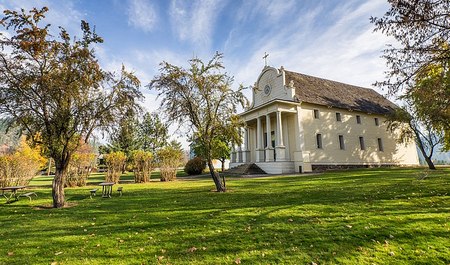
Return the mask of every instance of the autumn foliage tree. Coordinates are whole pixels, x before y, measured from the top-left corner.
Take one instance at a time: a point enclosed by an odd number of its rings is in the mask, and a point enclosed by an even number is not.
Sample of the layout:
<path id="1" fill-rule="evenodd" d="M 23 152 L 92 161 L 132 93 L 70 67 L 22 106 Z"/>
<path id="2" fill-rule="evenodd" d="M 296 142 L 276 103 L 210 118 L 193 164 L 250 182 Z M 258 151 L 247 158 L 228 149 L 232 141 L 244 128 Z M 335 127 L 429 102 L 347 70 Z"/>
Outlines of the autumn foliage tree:
<path id="1" fill-rule="evenodd" d="M 4 154 L 0 154 L 0 187 L 8 186 L 27 185 L 30 181 L 46 163 L 46 159 L 41 154 L 40 147 L 33 147 L 28 144 L 24 136 L 19 139 L 19 144 L 13 152 Z"/>
<path id="2" fill-rule="evenodd" d="M 151 173 L 154 167 L 154 157 L 152 153 L 148 151 L 140 150 L 134 150 L 131 155 L 131 159 L 133 167 L 133 171 L 135 176 L 135 183 L 144 183 L 149 181 L 150 179 Z"/>
<path id="3" fill-rule="evenodd" d="M 126 162 L 127 158 L 127 157 L 124 152 L 120 151 L 115 151 L 117 152 L 113 152 L 104 155 L 106 165 L 108 169 L 107 170 L 105 177 L 105 181 L 107 182 L 111 182 L 118 183 L 120 179 L 120 175 L 122 174 L 122 170 Z"/>
<path id="4" fill-rule="evenodd" d="M 48 156 L 54 160 L 56 171 L 52 186 L 53 208 L 63 207 L 65 202 L 64 189 L 68 167 L 74 153 L 80 145 L 80 140 L 86 142 L 95 129 L 104 129 L 117 122 L 130 109 L 138 108 L 135 101 L 143 96 L 138 89 L 140 84 L 137 78 L 122 67 L 119 75 L 102 70 L 95 56 L 93 45 L 104 41 L 93 31 L 87 22 L 81 21 L 82 38 L 73 38 L 64 28 L 59 28 L 59 36 L 49 35 L 50 25 L 42 25 L 48 8 L 39 9 L 35 8 L 29 11 L 17 11 L 5 10 L 0 24 L 9 34 L 0 34 L 0 112 L 10 121 L 23 129 L 35 142 L 39 142 Z M 40 135 L 40 139 L 35 139 L 34 135 Z"/>
<path id="5" fill-rule="evenodd" d="M 387 89 L 391 95 L 399 94 L 408 98 L 409 103 L 414 104 L 415 116 L 428 120 L 435 131 L 443 131 L 446 144 L 450 149 L 450 105 L 449 101 L 450 93 L 450 72 L 449 68 L 450 58 L 450 1 L 446 0 L 387 0 L 391 7 L 382 17 L 372 17 L 371 21 L 375 26 L 375 30 L 395 39 L 396 43 L 388 45 L 384 52 L 384 57 L 388 67 L 385 80 L 377 84 Z"/>
<path id="6" fill-rule="evenodd" d="M 91 169 L 95 166 L 96 162 L 97 156 L 93 148 L 89 143 L 81 142 L 79 146 L 72 156 L 71 160 L 69 164 L 67 177 L 66 182 L 66 186 L 71 187 L 80 186 L 85 186 L 87 182 L 88 177 L 91 172 Z"/>
<path id="7" fill-rule="evenodd" d="M 202 157 L 206 160 L 212 178 L 218 192 L 226 191 L 225 182 L 216 171 L 212 161 L 214 157 L 214 141 L 222 135 L 229 135 L 233 142 L 240 143 L 239 129 L 242 125 L 240 119 L 235 115 L 238 105 L 246 105 L 246 99 L 242 92 L 242 86 L 237 91 L 231 88 L 233 78 L 222 72 L 224 68 L 222 61 L 223 55 L 217 52 L 212 59 L 206 63 L 197 58 L 189 59 L 189 68 L 178 67 L 167 62 L 161 62 L 160 74 L 153 79 L 149 87 L 157 91 L 161 101 L 160 110 L 165 112 L 170 121 L 185 125 L 192 139 L 196 139 L 196 143 L 202 147 Z"/>
<path id="8" fill-rule="evenodd" d="M 176 179 L 177 170 L 180 165 L 183 158 L 183 152 L 181 148 L 181 145 L 177 142 L 172 141 L 171 143 L 164 147 L 158 149 L 157 154 L 158 163 L 160 170 L 161 177 L 160 178 L 161 181 L 171 181 Z"/>

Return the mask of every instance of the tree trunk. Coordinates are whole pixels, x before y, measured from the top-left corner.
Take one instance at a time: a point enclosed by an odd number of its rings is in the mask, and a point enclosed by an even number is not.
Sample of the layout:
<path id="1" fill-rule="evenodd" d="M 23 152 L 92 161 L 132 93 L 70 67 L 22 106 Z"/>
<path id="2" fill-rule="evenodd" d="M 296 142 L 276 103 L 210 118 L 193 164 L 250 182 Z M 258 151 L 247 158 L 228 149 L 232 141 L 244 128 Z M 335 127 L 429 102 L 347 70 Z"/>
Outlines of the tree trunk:
<path id="1" fill-rule="evenodd" d="M 225 170 L 225 159 L 221 160 L 221 172 L 223 173 Z"/>
<path id="2" fill-rule="evenodd" d="M 64 206 L 65 200 L 64 188 L 65 176 L 65 172 L 62 172 L 64 171 L 56 167 L 55 176 L 52 183 L 52 190 L 53 204 L 53 208 L 61 208 Z"/>
<path id="3" fill-rule="evenodd" d="M 429 168 L 429 169 L 433 170 L 437 169 L 436 168 L 430 157 L 424 156 L 426 157 L 424 157 L 427 164 Z"/>
<path id="4" fill-rule="evenodd" d="M 51 158 L 48 158 L 48 165 L 47 176 L 49 176 L 51 171 Z"/>
<path id="5" fill-rule="evenodd" d="M 433 162 L 432 162 L 431 158 L 433 154 L 433 149 L 430 150 L 430 155 L 427 155 L 424 145 L 420 136 L 416 130 L 410 125 L 412 129 L 413 129 L 416 136 L 416 143 L 418 146 L 425 160 L 429 167 L 429 169 L 435 170 L 436 169 Z"/>
<path id="6" fill-rule="evenodd" d="M 52 192 L 53 204 L 53 208 L 60 208 L 64 207 L 65 203 L 65 198 L 64 189 L 67 171 L 68 165 L 68 161 L 57 161 L 55 158 L 55 176 L 52 183 Z"/>
<path id="7" fill-rule="evenodd" d="M 220 177 L 218 173 L 215 170 L 211 159 L 208 159 L 207 163 L 210 171 L 211 176 L 215 184 L 217 193 L 218 192 L 225 192 L 226 190 L 226 188 L 224 184 L 220 179 Z"/>

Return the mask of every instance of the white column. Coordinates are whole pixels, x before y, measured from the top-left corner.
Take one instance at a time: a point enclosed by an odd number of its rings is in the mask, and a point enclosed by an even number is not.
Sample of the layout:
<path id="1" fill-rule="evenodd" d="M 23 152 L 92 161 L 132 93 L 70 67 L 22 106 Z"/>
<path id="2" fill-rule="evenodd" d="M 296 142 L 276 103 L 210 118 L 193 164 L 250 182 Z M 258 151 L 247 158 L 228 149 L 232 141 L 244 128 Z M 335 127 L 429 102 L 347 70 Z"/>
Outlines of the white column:
<path id="1" fill-rule="evenodd" d="M 257 149 L 263 149 L 262 132 L 262 120 L 261 122 L 262 117 L 258 117 L 257 120 Z"/>
<path id="2" fill-rule="evenodd" d="M 270 116 L 268 113 L 266 116 L 266 123 L 267 141 L 267 146 L 265 150 L 265 161 L 268 162 L 274 161 L 274 150 L 272 145 L 271 132 L 271 125 Z"/>
<path id="3" fill-rule="evenodd" d="M 277 141 L 276 145 L 280 147 L 283 146 L 284 146 L 283 135 L 282 128 L 281 111 L 277 111 L 276 113 L 277 121 L 277 138 L 276 136 Z"/>
<path id="4" fill-rule="evenodd" d="M 277 111 L 276 114 L 277 119 L 276 120 L 277 125 L 276 138 L 275 155 L 276 153 L 276 161 L 285 161 L 286 159 L 286 153 L 283 139 L 282 122 L 281 115 L 281 111 Z"/>
<path id="5" fill-rule="evenodd" d="M 267 114 L 266 117 L 266 126 L 267 140 L 267 144 L 266 148 L 270 148 L 272 147 L 271 134 L 271 123 L 269 114 Z"/>
<path id="6" fill-rule="evenodd" d="M 249 149 L 249 132 L 248 128 L 244 128 L 244 151 L 248 151 Z"/>
<path id="7" fill-rule="evenodd" d="M 256 140 L 257 144 L 256 149 L 256 162 L 264 162 L 264 152 L 263 141 L 262 122 L 262 117 L 258 117 L 257 120 L 257 125 Z"/>

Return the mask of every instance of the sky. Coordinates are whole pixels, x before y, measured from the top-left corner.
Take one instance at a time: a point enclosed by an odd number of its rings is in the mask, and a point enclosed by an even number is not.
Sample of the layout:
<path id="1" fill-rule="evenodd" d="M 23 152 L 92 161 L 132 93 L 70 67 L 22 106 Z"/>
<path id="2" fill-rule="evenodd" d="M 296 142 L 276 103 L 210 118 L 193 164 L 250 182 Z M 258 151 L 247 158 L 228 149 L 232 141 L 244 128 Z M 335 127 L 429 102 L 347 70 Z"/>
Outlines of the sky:
<path id="1" fill-rule="evenodd" d="M 223 53 L 226 72 L 235 78 L 234 89 L 241 84 L 245 87 L 253 85 L 264 66 L 264 53 L 268 52 L 267 62 L 269 66 L 280 67 L 293 71 L 346 83 L 375 89 L 382 94 L 386 92 L 372 86 L 374 82 L 383 80 L 386 69 L 385 62 L 381 57 L 382 51 L 390 41 L 385 35 L 373 32 L 374 27 L 369 20 L 371 16 L 382 16 L 388 9 L 387 1 L 380 0 L 204 0 L 70 0 L 0 0 L 0 10 L 40 7 L 47 6 L 49 10 L 45 22 L 50 23 L 56 32 L 58 26 L 62 26 L 72 34 L 80 36 L 80 21 L 85 20 L 95 27 L 97 34 L 104 38 L 104 43 L 96 45 L 96 54 L 102 67 L 111 71 L 119 71 L 122 64 L 137 75 L 143 85 L 142 90 L 145 96 L 144 107 L 150 111 L 158 109 L 156 93 L 144 87 L 158 73 L 159 65 L 162 61 L 186 67 L 189 59 L 193 57 L 209 60 L 216 51 Z M 251 92 L 249 88 L 246 94 L 250 100 Z"/>

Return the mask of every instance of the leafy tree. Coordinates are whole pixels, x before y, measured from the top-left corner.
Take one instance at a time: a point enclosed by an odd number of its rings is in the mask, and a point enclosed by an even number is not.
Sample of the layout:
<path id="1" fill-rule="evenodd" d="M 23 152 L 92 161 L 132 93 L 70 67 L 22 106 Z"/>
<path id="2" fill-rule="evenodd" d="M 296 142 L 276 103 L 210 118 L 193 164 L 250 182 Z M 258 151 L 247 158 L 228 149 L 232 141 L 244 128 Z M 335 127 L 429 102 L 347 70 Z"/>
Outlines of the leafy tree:
<path id="1" fill-rule="evenodd" d="M 215 184 L 217 191 L 221 192 L 226 191 L 225 181 L 220 179 L 218 172 L 216 172 L 212 163 L 214 147 L 214 140 L 223 134 L 233 136 L 231 137 L 236 143 L 241 141 L 238 130 L 242 124 L 238 117 L 235 115 L 237 106 L 246 104 L 246 100 L 242 92 L 242 85 L 236 92 L 230 88 L 233 78 L 221 72 L 224 68 L 222 61 L 222 54 L 216 53 L 210 61 L 206 63 L 197 58 L 189 59 L 189 68 L 187 69 L 164 62 L 161 63 L 160 75 L 156 76 L 149 85 L 150 88 L 158 91 L 158 96 L 162 98 L 160 110 L 165 112 L 171 122 L 176 122 L 179 124 L 184 124 L 192 139 L 197 139 L 197 143 L 202 146 L 204 157 L 206 161 L 212 178 Z"/>
<path id="2" fill-rule="evenodd" d="M 158 113 L 154 112 L 152 113 L 148 113 L 144 114 L 143 119 L 139 124 L 138 135 L 139 142 L 141 150 L 149 151 L 155 154 L 157 150 L 167 145 L 168 133 L 168 125 L 163 122 L 159 117 Z"/>
<path id="3" fill-rule="evenodd" d="M 225 160 L 230 159 L 231 149 L 230 142 L 225 138 L 228 138 L 224 135 L 220 135 L 219 137 L 215 138 L 212 142 L 213 150 L 212 155 L 213 159 L 218 159 L 221 163 L 221 167 L 222 173 L 225 169 Z M 203 157 L 204 155 L 205 149 L 204 151 L 203 146 L 194 141 L 192 147 L 193 145 L 194 154 L 195 152 L 196 156 Z"/>
<path id="4" fill-rule="evenodd" d="M 387 120 L 389 130 L 399 132 L 399 136 L 398 141 L 402 143 L 406 143 L 413 140 L 415 141 L 425 160 L 430 169 L 436 169 L 433 163 L 432 158 L 434 152 L 440 143 L 442 143 L 442 134 L 438 131 L 434 130 L 429 120 L 423 120 L 414 114 L 418 112 L 414 109 L 414 105 L 410 105 L 397 109 Z"/>
<path id="5" fill-rule="evenodd" d="M 56 170 L 52 186 L 53 207 L 63 207 L 65 202 L 64 187 L 68 167 L 73 154 L 80 144 L 80 139 L 86 142 L 96 128 L 104 129 L 117 122 L 130 109 L 138 109 L 135 100 L 143 97 L 138 89 L 140 84 L 137 78 L 122 67 L 120 74 L 116 75 L 102 70 L 95 56 L 92 46 L 103 41 L 90 27 L 87 22 L 81 20 L 81 29 L 84 35 L 80 38 L 72 38 L 66 30 L 61 28 L 57 37 L 49 35 L 50 25 L 40 26 L 48 8 L 34 9 L 28 12 L 24 10 L 18 11 L 5 10 L 1 25 L 7 30 L 11 30 L 11 37 L 4 34 L 0 36 L 0 113 L 22 128 L 35 142 L 41 143 L 45 151 L 54 161 Z M 35 135 L 41 136 L 38 140 Z"/>
<path id="6" fill-rule="evenodd" d="M 379 83 L 388 87 L 390 92 L 396 92 L 400 89 L 408 89 L 414 87 L 416 74 L 424 68 L 431 64 L 448 61 L 450 58 L 450 51 L 449 46 L 444 44 L 449 42 L 450 38 L 450 2 L 447 0 L 388 0 L 391 8 L 381 17 L 372 17 L 371 21 L 375 26 L 375 31 L 380 31 L 386 35 L 392 37 L 397 41 L 399 45 L 389 45 L 384 52 L 384 56 L 390 69 L 387 73 L 387 80 Z"/>
<path id="7" fill-rule="evenodd" d="M 132 110 L 129 110 L 123 118 L 119 122 L 118 126 L 115 127 L 110 134 L 110 139 L 109 150 L 114 152 L 121 151 L 125 153 L 127 157 L 131 157 L 132 151 L 140 149 L 140 146 L 138 138 L 138 134 L 139 126 L 136 115 Z"/>
<path id="8" fill-rule="evenodd" d="M 428 65 L 420 70 L 416 76 L 416 81 L 415 85 L 406 96 L 414 106 L 417 113 L 422 120 L 427 120 L 435 130 L 444 132 L 444 142 L 446 150 L 450 149 L 450 68 L 450 59 L 449 61 Z"/>
<path id="9" fill-rule="evenodd" d="M 450 148 L 450 104 L 448 100 L 450 93 L 449 71 L 450 55 L 450 1 L 446 0 L 388 0 L 391 8 L 381 17 L 372 17 L 371 21 L 375 26 L 375 31 L 380 31 L 386 35 L 392 37 L 398 42 L 394 45 L 390 45 L 385 49 L 384 54 L 389 69 L 386 73 L 386 81 L 378 82 L 379 86 L 387 87 L 390 94 L 395 94 L 401 92 L 402 96 L 408 97 L 409 103 L 413 103 L 417 115 L 423 120 L 428 119 L 436 131 L 445 131 L 446 149 Z"/>

